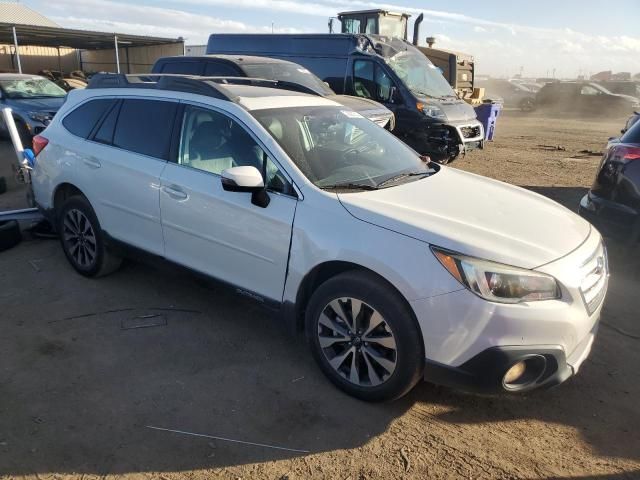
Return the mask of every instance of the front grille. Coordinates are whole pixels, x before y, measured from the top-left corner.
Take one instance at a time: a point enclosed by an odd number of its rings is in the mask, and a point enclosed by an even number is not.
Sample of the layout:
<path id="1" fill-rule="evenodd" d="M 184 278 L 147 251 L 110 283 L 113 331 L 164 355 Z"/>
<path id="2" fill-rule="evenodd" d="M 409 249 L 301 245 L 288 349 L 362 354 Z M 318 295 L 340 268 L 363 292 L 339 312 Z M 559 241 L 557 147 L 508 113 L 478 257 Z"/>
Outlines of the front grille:
<path id="1" fill-rule="evenodd" d="M 465 139 L 478 137 L 481 133 L 480 127 L 478 126 L 467 126 L 465 127 L 461 127 L 460 129 L 462 134 Z"/>
<path id="2" fill-rule="evenodd" d="M 593 314 L 603 301 L 606 294 L 609 274 L 607 254 L 604 246 L 601 242 L 596 250 L 584 263 L 581 267 L 584 275 L 580 286 L 580 290 L 589 315 Z"/>

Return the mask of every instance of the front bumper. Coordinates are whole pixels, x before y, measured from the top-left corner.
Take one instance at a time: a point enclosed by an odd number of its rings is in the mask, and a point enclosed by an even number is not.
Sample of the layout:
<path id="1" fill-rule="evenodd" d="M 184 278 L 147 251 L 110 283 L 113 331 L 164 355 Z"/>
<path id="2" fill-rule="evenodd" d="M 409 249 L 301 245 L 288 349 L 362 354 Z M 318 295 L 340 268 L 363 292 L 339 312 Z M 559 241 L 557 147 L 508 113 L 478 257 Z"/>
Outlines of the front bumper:
<path id="1" fill-rule="evenodd" d="M 520 356 L 543 355 L 546 367 L 544 372 L 529 388 L 557 385 L 576 372 L 590 351 L 597 328 L 608 285 L 608 266 L 601 236 L 594 228 L 584 243 L 568 255 L 536 269 L 557 279 L 561 292 L 561 298 L 554 300 L 508 304 L 489 302 L 475 295 L 465 288 L 445 294 L 410 302 L 422 331 L 426 356 L 425 378 L 433 382 L 476 391 L 495 391 L 504 390 L 501 383 L 506 372 Z"/>
<path id="2" fill-rule="evenodd" d="M 427 359 L 424 374 L 424 380 L 436 384 L 476 393 L 519 393 L 539 389 L 545 389 L 557 386 L 576 374 L 590 353 L 598 326 L 597 321 L 591 332 L 585 337 L 571 354 L 567 357 L 564 350 L 561 346 L 536 345 L 522 346 L 500 346 L 492 347 L 481 352 L 458 367 L 452 367 L 434 362 Z M 519 362 L 531 360 L 536 359 L 541 370 L 532 373 L 529 381 L 516 387 L 504 385 L 504 377 L 507 371 Z"/>

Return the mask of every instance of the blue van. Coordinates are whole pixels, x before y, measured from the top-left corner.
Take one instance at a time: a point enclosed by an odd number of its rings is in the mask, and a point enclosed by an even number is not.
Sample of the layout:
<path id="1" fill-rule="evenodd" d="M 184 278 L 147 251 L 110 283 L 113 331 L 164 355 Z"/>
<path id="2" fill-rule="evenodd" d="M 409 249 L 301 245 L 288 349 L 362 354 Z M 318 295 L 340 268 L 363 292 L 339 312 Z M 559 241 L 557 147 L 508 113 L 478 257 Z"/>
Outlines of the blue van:
<path id="1" fill-rule="evenodd" d="M 470 105 L 459 99 L 440 71 L 413 45 L 402 39 L 369 34 L 212 34 L 208 40 L 207 54 L 255 55 L 282 59 L 300 64 L 328 83 L 336 93 L 367 98 L 381 103 L 394 112 L 396 119 L 395 134 L 420 153 L 442 163 L 447 163 L 469 149 L 482 148 L 484 136 L 483 128 Z"/>

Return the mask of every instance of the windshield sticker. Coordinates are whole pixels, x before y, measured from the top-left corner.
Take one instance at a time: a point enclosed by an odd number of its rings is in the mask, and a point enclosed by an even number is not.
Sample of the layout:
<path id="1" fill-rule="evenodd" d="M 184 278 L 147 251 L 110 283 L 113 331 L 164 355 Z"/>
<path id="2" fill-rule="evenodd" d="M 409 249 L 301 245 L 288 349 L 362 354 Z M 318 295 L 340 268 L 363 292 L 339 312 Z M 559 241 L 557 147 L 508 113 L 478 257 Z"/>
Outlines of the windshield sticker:
<path id="1" fill-rule="evenodd" d="M 348 111 L 344 110 L 340 112 L 345 115 L 348 118 L 362 118 L 364 117 L 360 114 L 354 111 Z"/>

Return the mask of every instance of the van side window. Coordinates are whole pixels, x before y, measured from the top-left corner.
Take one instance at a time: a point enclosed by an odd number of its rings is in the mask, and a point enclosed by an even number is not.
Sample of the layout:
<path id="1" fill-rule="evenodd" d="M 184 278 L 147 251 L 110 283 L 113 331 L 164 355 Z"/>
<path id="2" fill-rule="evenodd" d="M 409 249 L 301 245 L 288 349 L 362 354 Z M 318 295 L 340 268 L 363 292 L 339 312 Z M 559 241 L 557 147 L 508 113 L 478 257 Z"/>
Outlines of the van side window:
<path id="1" fill-rule="evenodd" d="M 172 131 L 177 109 L 177 103 L 167 101 L 138 99 L 125 99 L 122 104 L 113 139 L 113 145 L 134 152 L 162 159 L 167 161 Z"/>
<path id="2" fill-rule="evenodd" d="M 206 62 L 205 67 L 204 76 L 242 76 L 236 69 L 224 63 L 220 62 Z"/>
<path id="3" fill-rule="evenodd" d="M 356 95 L 362 97 L 367 98 L 386 103 L 391 101 L 393 82 L 385 70 L 370 60 L 356 60 L 354 63 L 353 87 Z"/>
<path id="4" fill-rule="evenodd" d="M 97 123 L 107 110 L 114 104 L 115 100 L 111 99 L 96 99 L 83 104 L 74 110 L 63 119 L 62 124 L 68 131 L 75 135 L 83 138 L 87 138 Z"/>
<path id="5" fill-rule="evenodd" d="M 262 174 L 266 173 L 266 180 L 267 188 L 273 191 L 288 193 L 292 191 L 291 186 L 275 164 L 247 131 L 240 125 L 232 119 L 221 113 L 211 110 L 188 105 L 184 112 L 178 161 L 180 165 L 219 175 L 226 169 L 238 166 L 255 166 Z"/>

